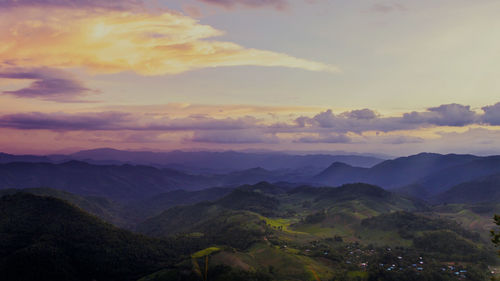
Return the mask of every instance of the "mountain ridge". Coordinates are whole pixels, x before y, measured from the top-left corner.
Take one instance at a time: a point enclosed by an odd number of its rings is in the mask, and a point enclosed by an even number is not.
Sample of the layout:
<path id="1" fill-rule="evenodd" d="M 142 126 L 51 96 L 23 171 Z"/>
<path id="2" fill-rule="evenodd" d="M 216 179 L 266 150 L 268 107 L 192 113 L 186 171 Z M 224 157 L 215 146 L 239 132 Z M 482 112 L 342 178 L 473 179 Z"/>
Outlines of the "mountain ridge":
<path id="1" fill-rule="evenodd" d="M 358 182 L 363 182 L 371 184 L 378 185 L 390 190 L 396 190 L 400 189 L 405 193 L 422 198 L 435 195 L 442 192 L 456 184 L 500 171 L 500 156 L 492 156 L 482 157 L 466 154 L 462 155 L 456 154 L 449 154 L 421 153 L 419 154 L 384 161 L 370 168 L 362 168 L 334 163 L 320 173 L 313 177 L 313 181 L 323 184 L 336 186 L 347 183 Z M 421 196 L 425 193 L 425 197 Z"/>

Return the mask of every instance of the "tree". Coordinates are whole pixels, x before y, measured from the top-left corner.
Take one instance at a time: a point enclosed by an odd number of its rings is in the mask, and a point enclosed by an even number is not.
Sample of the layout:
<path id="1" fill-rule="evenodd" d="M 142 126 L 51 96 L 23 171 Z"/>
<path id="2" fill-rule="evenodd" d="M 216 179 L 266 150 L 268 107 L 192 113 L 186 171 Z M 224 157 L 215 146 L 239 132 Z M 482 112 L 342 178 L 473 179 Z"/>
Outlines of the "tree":
<path id="1" fill-rule="evenodd" d="M 496 248 L 497 247 L 500 245 L 500 230 L 497 229 L 497 230 L 494 229 L 490 231 L 491 235 L 491 240 L 494 244 Z M 499 226 L 500 226 L 500 215 L 495 214 L 493 219 L 494 219 L 496 225 Z M 492 277 L 491 280 L 498 280 L 494 277 Z M 500 251 L 498 253 L 500 256 Z"/>
<path id="2" fill-rule="evenodd" d="M 490 230 L 492 238 L 491 240 L 495 245 L 496 247 L 500 245 L 500 231 Z M 495 214 L 493 219 L 494 219 L 496 225 L 499 226 L 500 226 L 500 215 Z"/>

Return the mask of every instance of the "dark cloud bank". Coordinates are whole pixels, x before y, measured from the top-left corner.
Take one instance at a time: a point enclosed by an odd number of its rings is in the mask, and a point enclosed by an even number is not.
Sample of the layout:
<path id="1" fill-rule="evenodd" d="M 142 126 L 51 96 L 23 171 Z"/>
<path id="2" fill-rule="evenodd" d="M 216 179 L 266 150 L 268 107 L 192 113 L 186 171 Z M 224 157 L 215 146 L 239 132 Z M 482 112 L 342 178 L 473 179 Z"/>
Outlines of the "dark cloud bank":
<path id="1" fill-rule="evenodd" d="M 489 126 L 500 125 L 500 103 L 483 107 L 481 113 L 475 112 L 468 106 L 457 104 L 448 104 L 429 108 L 424 111 L 413 111 L 394 117 L 385 117 L 370 109 L 355 110 L 336 114 L 329 110 L 319 113 L 312 117 L 302 116 L 286 123 L 269 123 L 263 120 L 250 116 L 235 118 L 215 118 L 208 116 L 191 116 L 183 118 L 172 118 L 163 115 L 135 114 L 124 112 L 94 112 L 69 114 L 61 112 L 51 113 L 32 112 L 0 115 L 0 127 L 24 130 L 81 131 L 141 131 L 156 132 L 185 131 L 194 133 L 191 141 L 215 143 L 276 143 L 280 141 L 276 134 L 288 134 L 295 137 L 292 142 L 299 143 L 352 143 L 352 134 L 360 136 L 365 132 L 371 131 L 382 132 L 390 132 L 440 126 L 462 127 L 473 124 Z M 423 139 L 412 137 L 393 137 L 384 141 L 394 144 L 423 142 Z M 29 73 L 17 74 L 24 78 L 31 77 Z"/>
<path id="2" fill-rule="evenodd" d="M 118 10 L 134 8 L 143 6 L 143 1 L 139 0 L 0 0 L 0 7 L 6 8 L 10 8 L 31 6 L 35 7 L 40 6 L 50 6 L 70 8 L 93 8 L 114 9 L 118 9 Z"/>
<path id="3" fill-rule="evenodd" d="M 82 102 L 81 98 L 93 93 L 97 93 L 98 91 L 90 89 L 84 85 L 85 84 L 68 73 L 58 70 L 46 68 L 36 68 L 30 69 L 16 68 L 0 69 L 0 79 L 33 80 L 27 87 L 11 91 L 4 91 L 1 93 L 21 98 L 33 98 L 37 99 L 61 102 Z"/>

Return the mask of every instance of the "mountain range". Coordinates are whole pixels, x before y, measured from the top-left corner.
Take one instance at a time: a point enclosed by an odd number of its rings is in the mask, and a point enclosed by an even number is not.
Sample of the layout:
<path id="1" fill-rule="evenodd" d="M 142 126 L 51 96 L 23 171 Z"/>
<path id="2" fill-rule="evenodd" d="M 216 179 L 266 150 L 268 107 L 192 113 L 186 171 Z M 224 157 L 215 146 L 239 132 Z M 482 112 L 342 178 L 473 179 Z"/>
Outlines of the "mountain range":
<path id="1" fill-rule="evenodd" d="M 425 199 L 428 199 L 450 189 L 456 185 L 477 179 L 500 172 L 500 156 L 496 156 L 480 157 L 472 155 L 464 155 L 450 154 L 446 155 L 425 153 L 384 161 L 370 168 L 355 167 L 342 163 L 336 162 L 326 169 L 314 177 L 312 181 L 333 186 L 348 183 L 357 182 L 361 182 L 378 185 L 390 190 L 394 190 L 409 195 Z"/>
<path id="2" fill-rule="evenodd" d="M 57 281 L 112 280 L 164 281 L 185 280 L 255 280 L 259 281 L 282 280 L 401 280 L 463 280 L 462 274 L 468 280 L 479 281 L 488 279 L 487 265 L 496 265 L 495 250 L 488 246 L 489 237 L 481 234 L 482 229 L 467 223 L 465 213 L 470 212 L 476 220 L 487 221 L 483 216 L 489 212 L 472 205 L 442 205 L 436 206 L 368 184 L 348 184 L 337 187 L 292 186 L 263 182 L 253 185 L 244 185 L 233 188 L 214 188 L 197 191 L 172 191 L 126 205 L 91 196 L 82 196 L 47 188 L 16 190 L 11 189 L 0 191 L 0 275 L 7 280 L 46 280 Z M 127 231 L 102 220 L 116 224 L 122 222 Z M 131 214 L 147 214 L 141 217 L 126 217 Z M 457 211 L 458 217 L 450 216 Z"/>
<path id="3" fill-rule="evenodd" d="M 259 167 L 268 170 L 289 170 L 306 169 L 319 171 L 327 167 L 333 162 L 338 161 L 361 167 L 370 167 L 384 160 L 373 156 L 353 155 L 341 155 L 315 154 L 303 155 L 275 152 L 248 152 L 226 151 L 221 152 L 201 151 L 190 152 L 182 151 L 161 152 L 139 151 L 127 151 L 108 148 L 98 148 L 100 149 L 87 150 L 65 155 L 48 155 L 44 156 L 28 155 L 15 155 L 0 153 L 0 163 L 21 162 L 42 162 L 59 163 L 77 160 L 100 165 L 113 165 L 128 164 L 153 166 L 159 168 L 170 168 L 192 173 L 226 173 Z"/>
<path id="4" fill-rule="evenodd" d="M 500 156 L 481 157 L 472 155 L 442 154 L 425 153 L 383 161 L 371 167 L 359 167 L 335 161 L 323 170 L 319 169 L 320 164 L 316 163 L 317 159 L 327 156 L 301 156 L 281 155 L 282 160 L 267 163 L 267 167 L 275 167 L 284 159 L 294 159 L 299 162 L 288 163 L 287 168 L 269 170 L 258 166 L 242 170 L 234 170 L 224 173 L 199 173 L 199 167 L 209 167 L 211 163 L 201 161 L 200 166 L 191 172 L 186 168 L 182 170 L 137 164 L 123 164 L 124 158 L 115 157 L 114 160 L 103 160 L 115 154 L 128 156 L 133 155 L 144 155 L 112 150 L 104 150 L 105 154 L 101 158 L 95 157 L 93 161 L 104 161 L 99 164 L 86 162 L 79 160 L 70 160 L 66 162 L 54 162 L 52 156 L 4 155 L 0 156 L 0 189 L 50 187 L 85 196 L 98 196 L 121 202 L 128 202 L 146 199 L 160 194 L 177 190 L 192 191 L 215 187 L 232 188 L 245 184 L 254 184 L 264 181 L 275 183 L 284 186 L 294 187 L 306 184 L 312 186 L 338 186 L 344 184 L 360 182 L 379 186 L 409 196 L 431 201 L 446 202 L 476 202 L 493 198 L 485 195 L 494 192 L 500 172 Z M 260 161 L 266 157 L 271 158 L 275 155 L 258 155 L 228 152 L 227 154 L 210 152 L 205 154 L 197 152 L 198 157 L 206 156 L 210 159 L 218 158 L 212 166 L 216 167 L 218 161 L 229 161 L 232 156 L 247 158 L 257 157 Z M 91 156 L 99 151 L 81 152 L 80 156 Z M 366 159 L 359 156 L 338 156 L 348 159 Z M 114 164 L 102 164 L 107 161 L 118 161 Z M 479 191 L 478 186 L 483 189 L 490 188 L 484 192 Z M 242 166 L 248 167 L 251 162 L 245 162 Z M 303 168 L 289 169 L 302 165 Z M 337 156 L 328 156 L 331 160 Z M 235 163 L 233 169 L 239 166 Z"/>

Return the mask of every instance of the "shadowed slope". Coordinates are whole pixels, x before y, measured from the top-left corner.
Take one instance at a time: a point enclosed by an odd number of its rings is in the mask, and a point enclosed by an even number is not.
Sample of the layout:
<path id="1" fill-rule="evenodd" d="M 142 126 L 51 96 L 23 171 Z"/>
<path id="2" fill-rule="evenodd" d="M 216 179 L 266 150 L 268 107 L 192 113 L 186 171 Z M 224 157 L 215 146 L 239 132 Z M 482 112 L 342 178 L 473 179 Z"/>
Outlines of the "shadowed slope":
<path id="1" fill-rule="evenodd" d="M 30 194 L 17 193 L 0 198 L 0 272 L 0 276 L 6 280 L 50 280 L 54 281 L 83 280 L 134 280 L 146 274 L 172 264 L 176 260 L 174 256 L 180 254 L 170 242 L 157 240 L 130 233 L 103 222 L 59 199 L 48 197 L 42 197 Z"/>

